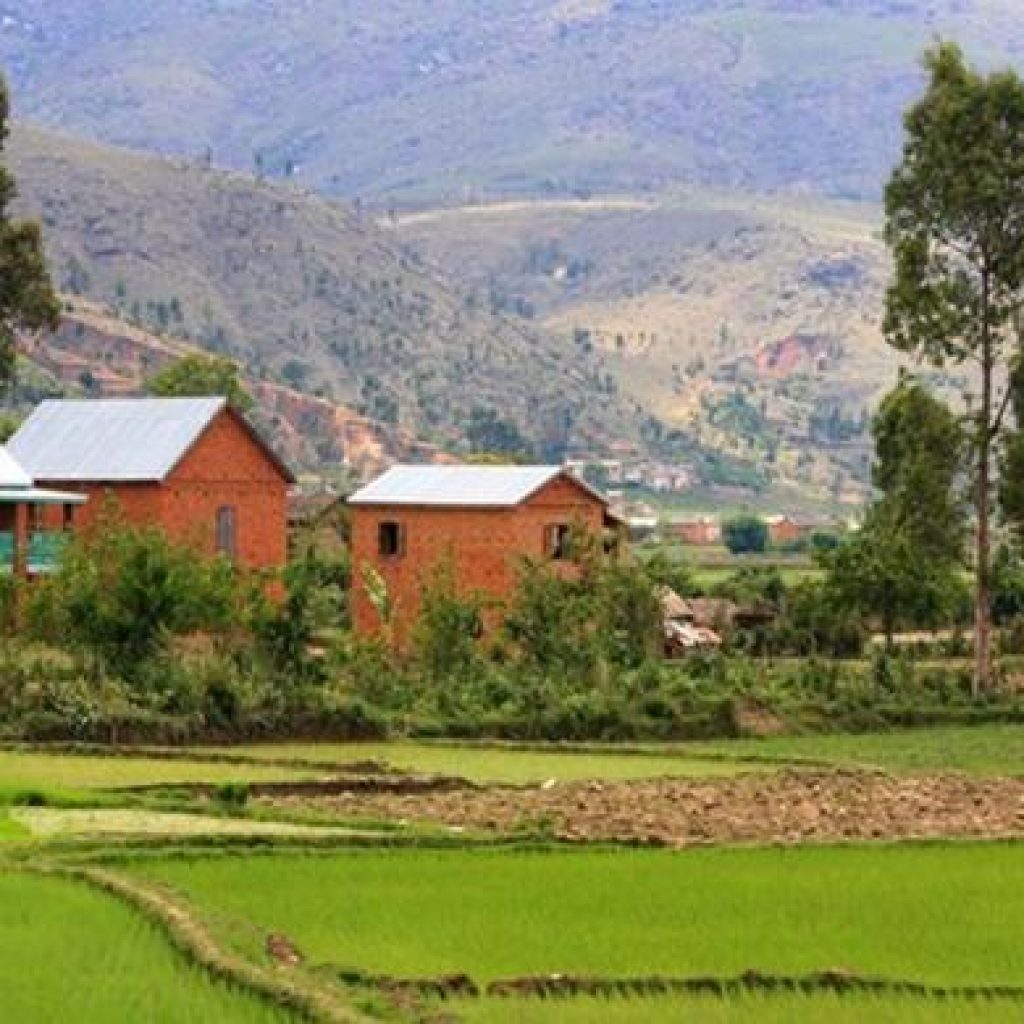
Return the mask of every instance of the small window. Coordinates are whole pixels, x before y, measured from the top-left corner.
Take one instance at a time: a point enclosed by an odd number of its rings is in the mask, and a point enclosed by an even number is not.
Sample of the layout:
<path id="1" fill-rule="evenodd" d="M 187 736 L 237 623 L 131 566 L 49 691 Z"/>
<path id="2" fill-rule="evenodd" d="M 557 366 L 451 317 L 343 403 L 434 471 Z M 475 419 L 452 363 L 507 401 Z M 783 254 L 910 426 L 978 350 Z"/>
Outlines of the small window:
<path id="1" fill-rule="evenodd" d="M 556 560 L 567 560 L 570 556 L 570 526 L 566 524 L 556 524 L 545 527 L 545 554 L 549 557 Z"/>
<path id="2" fill-rule="evenodd" d="M 235 506 L 222 506 L 217 510 L 216 519 L 216 553 L 221 554 L 234 561 L 237 555 L 237 514 Z"/>
<path id="3" fill-rule="evenodd" d="M 405 530 L 401 523 L 389 521 L 379 523 L 378 532 L 378 546 L 379 554 L 384 557 L 394 557 L 403 555 L 405 548 Z"/>

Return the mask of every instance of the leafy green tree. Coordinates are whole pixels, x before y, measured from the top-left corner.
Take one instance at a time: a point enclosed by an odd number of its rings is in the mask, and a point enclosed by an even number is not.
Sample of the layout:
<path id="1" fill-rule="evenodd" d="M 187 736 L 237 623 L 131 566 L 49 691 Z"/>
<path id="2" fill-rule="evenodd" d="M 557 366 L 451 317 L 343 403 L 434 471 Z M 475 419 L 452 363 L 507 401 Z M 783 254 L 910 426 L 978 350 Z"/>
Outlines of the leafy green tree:
<path id="1" fill-rule="evenodd" d="M 906 114 L 904 152 L 885 190 L 886 238 L 895 258 L 895 278 L 886 297 L 885 335 L 891 345 L 940 365 L 969 363 L 975 370 L 980 392 L 970 403 L 971 481 L 976 522 L 975 561 L 975 691 L 989 687 L 992 678 L 991 633 L 993 458 L 1003 432 L 1010 392 L 999 393 L 999 380 L 1020 352 L 1020 310 L 1024 297 L 1024 85 L 1012 70 L 984 76 L 967 67 L 959 47 L 945 42 L 928 51 L 925 61 L 930 80 L 924 95 Z"/>
<path id="2" fill-rule="evenodd" d="M 947 563 L 958 568 L 963 564 L 967 531 L 967 510 L 961 492 L 961 483 L 967 455 L 967 438 L 962 424 L 945 403 L 933 395 L 915 378 L 905 375 L 894 390 L 884 398 L 872 423 L 876 457 L 871 476 L 896 530 L 906 534 L 920 557 L 934 563 Z"/>
<path id="3" fill-rule="evenodd" d="M 767 550 L 769 539 L 768 527 L 764 520 L 757 516 L 743 514 L 725 521 L 722 526 L 722 535 L 725 546 L 732 554 L 761 553 Z"/>
<path id="4" fill-rule="evenodd" d="M 201 630 L 220 633 L 229 629 L 235 617 L 237 597 L 234 569 L 224 559 L 208 560 L 189 547 L 172 543 L 159 528 L 124 525 L 111 511 L 99 528 L 79 537 L 66 553 L 59 571 L 32 588 L 28 615 L 35 633 L 85 653 L 97 670 L 110 672 L 126 680 L 135 680 L 155 656 L 164 651 L 168 638 Z"/>
<path id="5" fill-rule="evenodd" d="M 482 632 L 482 614 L 484 602 L 479 595 L 464 596 L 458 592 L 453 562 L 449 555 L 439 563 L 427 584 L 422 588 L 420 612 L 412 635 L 412 652 L 414 661 L 426 678 L 433 683 L 465 681 L 478 663 L 477 641 Z"/>
<path id="6" fill-rule="evenodd" d="M 153 395 L 163 397 L 184 397 L 225 396 L 234 408 L 244 413 L 250 412 L 254 405 L 254 400 L 241 382 L 237 364 L 230 359 L 196 353 L 188 355 L 165 367 L 147 381 L 146 390 Z"/>
<path id="7" fill-rule="evenodd" d="M 864 617 L 878 619 L 889 642 L 900 623 L 927 626 L 939 625 L 951 611 L 958 591 L 966 538 L 966 509 L 959 490 L 966 444 L 963 427 L 946 405 L 934 397 L 918 382 L 908 376 L 883 401 L 872 425 L 876 449 L 873 482 L 882 495 L 869 511 L 863 529 L 833 552 L 821 556 L 830 569 L 830 584 L 841 606 Z"/>
<path id="8" fill-rule="evenodd" d="M 9 208 L 16 195 L 15 181 L 9 170 L 0 163 L 0 386 L 8 385 L 14 376 L 16 355 L 16 332 L 24 330 L 56 329 L 59 321 L 60 308 L 47 268 L 39 225 L 32 221 L 12 219 Z M 0 75 L 0 159 L 8 133 L 9 99 L 5 82 Z"/>

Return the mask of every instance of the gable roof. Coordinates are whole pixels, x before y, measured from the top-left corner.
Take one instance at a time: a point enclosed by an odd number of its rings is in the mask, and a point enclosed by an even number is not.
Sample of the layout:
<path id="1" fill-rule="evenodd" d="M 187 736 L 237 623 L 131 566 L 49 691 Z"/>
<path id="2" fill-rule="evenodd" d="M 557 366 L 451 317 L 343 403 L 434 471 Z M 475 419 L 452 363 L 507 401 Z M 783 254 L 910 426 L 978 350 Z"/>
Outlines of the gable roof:
<path id="1" fill-rule="evenodd" d="M 0 446 L 0 489 L 11 490 L 26 490 L 32 487 L 33 483 L 32 479 L 9 453 L 4 447 Z"/>
<path id="2" fill-rule="evenodd" d="M 243 417 L 233 412 L 224 397 L 82 400 L 49 400 L 41 403 L 8 443 L 10 452 L 34 479 L 75 482 L 158 482 L 165 479 L 219 414 L 228 408 L 289 482 L 292 475 Z"/>
<path id="3" fill-rule="evenodd" d="M 568 479 L 602 504 L 607 506 L 607 499 L 561 466 L 398 465 L 391 468 L 380 477 L 357 491 L 348 500 L 351 505 L 399 505 L 449 507 L 512 507 L 520 504 L 553 480 L 560 478 Z"/>

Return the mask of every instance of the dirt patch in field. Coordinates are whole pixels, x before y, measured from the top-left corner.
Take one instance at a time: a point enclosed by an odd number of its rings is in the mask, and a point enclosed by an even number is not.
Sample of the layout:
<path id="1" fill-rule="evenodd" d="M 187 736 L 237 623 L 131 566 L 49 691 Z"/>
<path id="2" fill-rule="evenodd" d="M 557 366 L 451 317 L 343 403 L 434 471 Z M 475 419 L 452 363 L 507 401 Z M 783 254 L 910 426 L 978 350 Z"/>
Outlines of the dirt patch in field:
<path id="1" fill-rule="evenodd" d="M 660 779 L 632 782 L 547 783 L 535 788 L 466 789 L 412 794 L 349 791 L 315 799 L 286 796 L 263 799 L 270 805 L 291 809 L 298 805 L 345 816 L 415 820 L 506 833 L 525 830 L 549 832 L 562 839 L 581 841 L 630 841 L 678 846 L 701 843 L 786 842 L 964 837 L 987 838 L 1024 836 L 1024 779 L 984 779 L 952 775 L 904 777 L 841 770 L 824 772 L 791 771 L 704 780 Z"/>

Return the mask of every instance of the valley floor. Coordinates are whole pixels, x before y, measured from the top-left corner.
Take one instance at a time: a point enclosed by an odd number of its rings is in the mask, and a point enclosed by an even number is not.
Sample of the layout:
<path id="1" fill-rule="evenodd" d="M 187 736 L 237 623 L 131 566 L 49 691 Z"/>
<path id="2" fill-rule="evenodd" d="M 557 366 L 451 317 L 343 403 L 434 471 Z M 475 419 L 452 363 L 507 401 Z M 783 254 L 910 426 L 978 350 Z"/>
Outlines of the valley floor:
<path id="1" fill-rule="evenodd" d="M 14 1021 L 149 1019 L 526 1022 L 629 1021 L 996 1021 L 1024 1014 L 1024 976 L 1019 961 L 1020 873 L 1024 865 L 1024 726 L 981 726 L 968 729 L 640 747 L 526 747 L 432 743 L 288 745 L 184 750 L 10 747 L 0 751 L 0 986 L 3 1019 Z"/>

